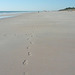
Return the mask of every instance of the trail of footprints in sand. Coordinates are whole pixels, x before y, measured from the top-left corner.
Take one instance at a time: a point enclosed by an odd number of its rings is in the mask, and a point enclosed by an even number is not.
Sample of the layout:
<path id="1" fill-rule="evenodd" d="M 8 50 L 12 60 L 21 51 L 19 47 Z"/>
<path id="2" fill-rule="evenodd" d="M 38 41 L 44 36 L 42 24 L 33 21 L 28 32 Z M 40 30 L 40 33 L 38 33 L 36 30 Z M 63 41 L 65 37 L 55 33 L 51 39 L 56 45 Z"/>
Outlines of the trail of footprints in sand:
<path id="1" fill-rule="evenodd" d="M 31 56 L 32 56 L 32 54 L 29 50 L 30 46 L 27 46 L 26 50 L 27 48 L 27 52 L 28 58 Z M 28 65 L 28 59 L 27 59 L 23 60 L 22 64 L 25 66 Z M 32 44 L 33 43 L 29 40 L 33 37 L 32 33 L 28 39 L 27 37 L 27 41 L 28 41 L 31 46 Z M 28 72 L 25 72 L 24 70 L 23 75 L 28 75 Z"/>
<path id="2" fill-rule="evenodd" d="M 29 50 L 30 49 L 30 45 L 32 45 L 33 44 L 31 40 L 29 40 L 33 38 L 33 35 L 31 34 L 22 34 L 22 36 L 16 33 L 11 34 L 13 33 L 0 33 L 0 38 L 5 39 L 3 38 L 7 38 L 8 40 L 8 36 L 10 38 L 16 37 L 14 38 L 19 37 L 21 37 L 25 35 L 26 36 L 28 36 L 27 41 L 29 44 L 26 48 L 27 50 L 27 54 L 28 58 L 33 55 L 32 54 Z M 24 67 L 27 65 L 28 65 L 28 59 L 24 59 L 22 63 Z M 24 70 L 23 75 L 28 75 L 28 72 L 25 72 Z"/>

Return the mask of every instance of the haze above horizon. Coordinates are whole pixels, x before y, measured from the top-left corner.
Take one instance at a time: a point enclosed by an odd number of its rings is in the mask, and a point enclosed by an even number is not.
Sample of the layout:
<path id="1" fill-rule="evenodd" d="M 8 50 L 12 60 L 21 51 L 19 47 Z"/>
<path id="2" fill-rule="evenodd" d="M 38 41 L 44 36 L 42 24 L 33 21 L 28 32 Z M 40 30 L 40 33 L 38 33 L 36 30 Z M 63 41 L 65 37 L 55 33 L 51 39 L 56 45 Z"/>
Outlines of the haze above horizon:
<path id="1" fill-rule="evenodd" d="M 75 0 L 0 0 L 0 11 L 36 11 L 49 10 L 57 10 L 68 7 L 75 7 Z"/>

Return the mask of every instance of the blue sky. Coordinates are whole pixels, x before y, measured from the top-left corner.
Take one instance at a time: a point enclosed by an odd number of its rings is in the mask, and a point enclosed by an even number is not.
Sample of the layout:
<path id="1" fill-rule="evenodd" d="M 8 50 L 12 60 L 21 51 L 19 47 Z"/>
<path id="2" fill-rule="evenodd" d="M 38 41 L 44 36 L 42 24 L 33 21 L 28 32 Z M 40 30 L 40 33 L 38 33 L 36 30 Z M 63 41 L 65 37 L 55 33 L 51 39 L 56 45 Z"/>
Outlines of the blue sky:
<path id="1" fill-rule="evenodd" d="M 33 11 L 36 10 L 34 11 L 39 10 L 56 10 L 67 7 L 75 7 L 75 0 L 0 0 L 0 11 L 14 11 L 12 10 L 17 11 Z"/>

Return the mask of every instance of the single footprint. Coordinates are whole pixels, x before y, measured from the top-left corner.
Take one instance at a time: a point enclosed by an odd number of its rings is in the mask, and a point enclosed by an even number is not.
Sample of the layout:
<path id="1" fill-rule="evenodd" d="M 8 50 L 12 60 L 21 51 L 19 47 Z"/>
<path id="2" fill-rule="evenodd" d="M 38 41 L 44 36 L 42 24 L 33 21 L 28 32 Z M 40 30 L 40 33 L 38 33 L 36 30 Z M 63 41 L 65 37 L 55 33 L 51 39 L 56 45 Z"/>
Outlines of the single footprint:
<path id="1" fill-rule="evenodd" d="M 29 40 L 29 38 L 26 39 Z"/>
<path id="2" fill-rule="evenodd" d="M 32 34 L 31 37 L 33 37 Z"/>
<path id="3" fill-rule="evenodd" d="M 32 42 L 29 43 L 32 44 Z"/>
<path id="4" fill-rule="evenodd" d="M 28 56 L 32 56 L 32 53 L 30 52 L 28 52 Z"/>
<path id="5" fill-rule="evenodd" d="M 26 75 L 24 71 L 23 75 Z"/>
<path id="6" fill-rule="evenodd" d="M 2 35 L 5 37 L 8 35 L 6 34 Z"/>
<path id="7" fill-rule="evenodd" d="M 23 72 L 23 75 L 28 75 L 28 72 Z"/>
<path id="8" fill-rule="evenodd" d="M 24 60 L 23 63 L 23 65 L 27 65 L 28 64 L 28 60 Z"/>
<path id="9" fill-rule="evenodd" d="M 15 33 L 14 36 L 17 36 Z"/>
<path id="10" fill-rule="evenodd" d="M 29 47 L 26 48 L 29 49 Z"/>

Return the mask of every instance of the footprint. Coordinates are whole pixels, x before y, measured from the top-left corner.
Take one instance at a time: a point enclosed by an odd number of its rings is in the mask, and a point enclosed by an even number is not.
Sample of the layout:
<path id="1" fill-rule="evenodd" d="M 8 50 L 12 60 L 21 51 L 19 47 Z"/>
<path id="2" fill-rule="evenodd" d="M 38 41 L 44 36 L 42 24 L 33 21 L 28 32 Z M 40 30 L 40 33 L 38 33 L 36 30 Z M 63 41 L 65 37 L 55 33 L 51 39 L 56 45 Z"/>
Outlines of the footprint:
<path id="1" fill-rule="evenodd" d="M 33 37 L 32 34 L 31 37 Z"/>
<path id="2" fill-rule="evenodd" d="M 29 38 L 26 39 L 29 40 Z"/>
<path id="3" fill-rule="evenodd" d="M 24 71 L 23 75 L 26 75 Z"/>
<path id="4" fill-rule="evenodd" d="M 29 47 L 26 48 L 29 49 Z"/>
<path id="5" fill-rule="evenodd" d="M 23 75 L 28 75 L 28 72 L 23 72 Z"/>
<path id="6" fill-rule="evenodd" d="M 6 34 L 2 35 L 5 37 L 8 35 Z"/>
<path id="7" fill-rule="evenodd" d="M 32 53 L 30 52 L 28 52 L 28 56 L 32 56 Z"/>
<path id="8" fill-rule="evenodd" d="M 15 33 L 14 36 L 17 36 Z"/>
<path id="9" fill-rule="evenodd" d="M 29 43 L 32 44 L 32 42 Z"/>
<path id="10" fill-rule="evenodd" d="M 28 60 L 24 60 L 23 63 L 23 65 L 27 65 L 28 64 Z"/>

